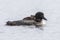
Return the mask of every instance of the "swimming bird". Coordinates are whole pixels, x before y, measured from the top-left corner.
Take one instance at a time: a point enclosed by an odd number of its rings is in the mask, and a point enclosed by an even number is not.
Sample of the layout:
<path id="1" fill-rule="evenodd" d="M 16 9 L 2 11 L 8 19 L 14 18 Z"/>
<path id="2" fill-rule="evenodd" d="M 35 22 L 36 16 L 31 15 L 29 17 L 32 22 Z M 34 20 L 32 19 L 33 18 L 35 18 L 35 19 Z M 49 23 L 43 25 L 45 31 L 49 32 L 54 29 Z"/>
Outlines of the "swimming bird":
<path id="1" fill-rule="evenodd" d="M 5 24 L 8 25 L 13 26 L 17 26 L 20 25 L 18 26 L 23 25 L 35 25 L 36 27 L 39 26 L 45 25 L 45 21 L 43 20 L 48 20 L 44 17 L 44 13 L 42 12 L 38 12 L 34 15 L 29 16 L 31 17 L 26 17 L 21 20 L 13 21 L 9 21 Z"/>

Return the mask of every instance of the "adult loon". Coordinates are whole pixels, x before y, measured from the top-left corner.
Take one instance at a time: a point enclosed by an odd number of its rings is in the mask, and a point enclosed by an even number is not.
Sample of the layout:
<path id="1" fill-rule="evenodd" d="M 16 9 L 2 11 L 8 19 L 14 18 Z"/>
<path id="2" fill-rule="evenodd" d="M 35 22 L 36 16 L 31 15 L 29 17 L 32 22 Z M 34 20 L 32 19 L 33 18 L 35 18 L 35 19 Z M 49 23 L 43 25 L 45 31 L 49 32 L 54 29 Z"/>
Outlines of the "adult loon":
<path id="1" fill-rule="evenodd" d="M 31 17 L 26 17 L 21 20 L 13 21 L 9 21 L 5 24 L 7 25 L 14 26 L 18 25 L 16 26 L 21 25 L 36 25 L 34 26 L 38 25 L 37 26 L 45 25 L 45 20 L 48 20 L 44 17 L 44 13 L 42 12 L 38 12 L 34 15 L 29 16 Z"/>

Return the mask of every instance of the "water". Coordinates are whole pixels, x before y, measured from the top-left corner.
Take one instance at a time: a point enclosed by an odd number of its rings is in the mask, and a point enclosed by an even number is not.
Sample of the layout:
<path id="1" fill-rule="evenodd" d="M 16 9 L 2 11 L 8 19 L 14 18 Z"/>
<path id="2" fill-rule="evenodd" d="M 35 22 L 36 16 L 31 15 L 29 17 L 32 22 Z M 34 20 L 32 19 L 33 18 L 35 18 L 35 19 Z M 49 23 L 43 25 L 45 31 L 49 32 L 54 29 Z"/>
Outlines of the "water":
<path id="1" fill-rule="evenodd" d="M 0 0 L 0 40 L 60 40 L 60 0 Z M 37 28 L 36 29 L 33 25 L 33 28 L 29 28 L 28 26 L 7 26 L 5 25 L 6 21 L 11 20 L 19 20 L 24 18 L 25 17 L 32 15 L 34 15 L 37 11 L 41 11 L 44 12 L 45 16 L 48 20 L 46 24 L 47 25 L 42 28 L 45 30 L 41 30 Z"/>

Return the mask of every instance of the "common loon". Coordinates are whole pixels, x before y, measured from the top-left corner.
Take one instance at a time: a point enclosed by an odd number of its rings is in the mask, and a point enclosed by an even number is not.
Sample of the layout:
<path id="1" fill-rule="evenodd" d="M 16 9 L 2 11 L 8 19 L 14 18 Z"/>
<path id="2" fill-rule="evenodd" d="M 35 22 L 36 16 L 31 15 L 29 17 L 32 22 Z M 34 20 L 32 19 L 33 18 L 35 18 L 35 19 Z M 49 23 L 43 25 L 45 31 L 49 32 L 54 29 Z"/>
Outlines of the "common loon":
<path id="1" fill-rule="evenodd" d="M 45 20 L 48 20 L 44 17 L 44 13 L 42 12 L 38 12 L 34 15 L 29 16 L 31 17 L 26 17 L 21 20 L 13 21 L 9 21 L 5 24 L 8 25 L 12 26 L 25 25 L 32 25 L 39 26 L 47 24 L 45 22 Z"/>

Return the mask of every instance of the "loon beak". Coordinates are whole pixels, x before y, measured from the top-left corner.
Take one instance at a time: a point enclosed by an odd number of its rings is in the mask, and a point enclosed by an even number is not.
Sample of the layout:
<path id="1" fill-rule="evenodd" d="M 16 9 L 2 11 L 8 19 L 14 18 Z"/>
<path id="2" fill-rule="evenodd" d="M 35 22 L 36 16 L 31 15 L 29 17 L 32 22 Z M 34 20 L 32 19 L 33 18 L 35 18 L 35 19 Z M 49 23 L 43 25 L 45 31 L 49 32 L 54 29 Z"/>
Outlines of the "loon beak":
<path id="1" fill-rule="evenodd" d="M 43 19 L 47 21 L 47 20 L 44 16 Z"/>

